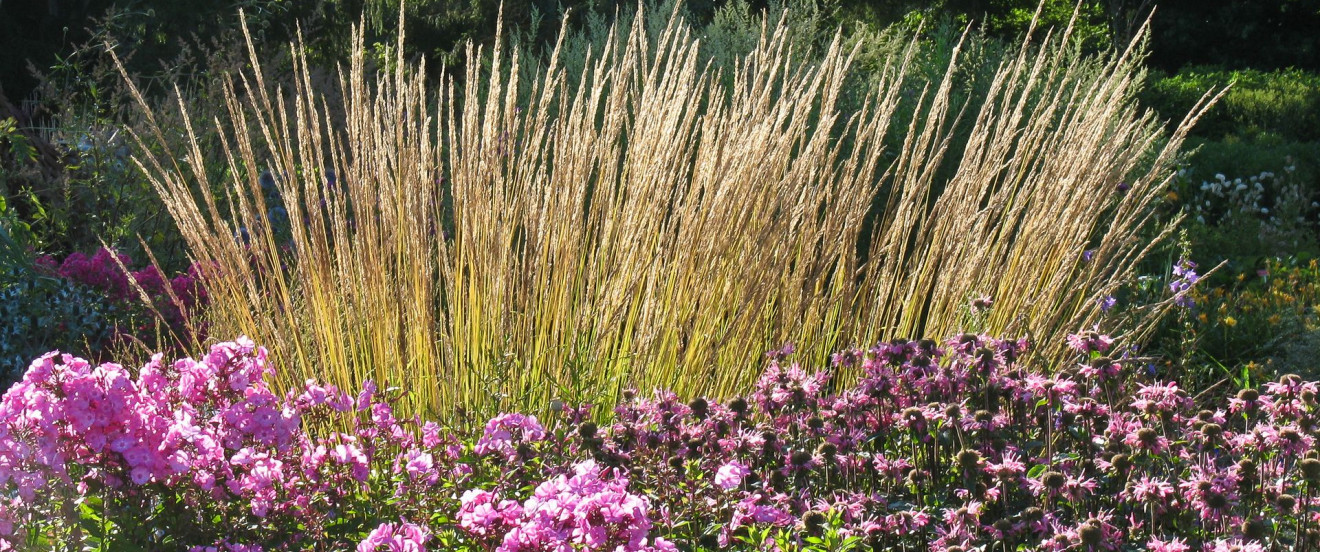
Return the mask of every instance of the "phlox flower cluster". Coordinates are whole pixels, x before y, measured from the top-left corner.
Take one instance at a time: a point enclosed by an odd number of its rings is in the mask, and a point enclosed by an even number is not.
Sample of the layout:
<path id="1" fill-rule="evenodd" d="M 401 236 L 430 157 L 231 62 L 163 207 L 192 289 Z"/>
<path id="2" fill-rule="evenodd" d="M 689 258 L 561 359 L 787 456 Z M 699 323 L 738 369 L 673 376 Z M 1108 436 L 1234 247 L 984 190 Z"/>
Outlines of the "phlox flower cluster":
<path id="1" fill-rule="evenodd" d="M 435 427 L 394 419 L 390 406 L 369 385 L 355 399 L 332 387 L 312 383 L 281 398 L 265 385 L 271 369 L 264 350 L 245 339 L 216 345 L 204 357 L 165 363 L 159 353 L 133 377 L 123 367 L 110 363 L 95 366 L 71 356 L 52 353 L 35 360 L 22 381 L 9 390 L 0 404 L 0 493 L 17 499 L 0 506 L 0 550 L 14 548 L 36 530 L 57 541 L 74 541 L 85 536 L 69 513 L 74 505 L 94 496 L 122 521 L 137 526 L 150 519 L 139 535 L 118 527 L 115 534 L 146 548 L 182 547 L 203 550 L 253 550 L 290 548 L 327 538 L 327 532 L 346 523 L 341 508 L 360 498 L 384 499 L 371 493 L 371 482 L 393 493 L 394 506 L 382 515 L 431 508 L 422 492 L 440 482 L 439 471 L 448 469 L 451 441 Z M 393 550 L 412 550 L 406 542 L 420 542 L 414 532 L 400 530 L 376 538 Z M 315 424 L 353 427 L 349 432 L 327 431 L 315 436 L 304 429 Z M 366 531 L 382 522 L 363 518 L 354 522 Z M 371 481 L 374 472 L 382 474 L 383 481 Z"/>
<path id="2" fill-rule="evenodd" d="M 628 491 L 628 480 L 613 469 L 603 469 L 592 460 L 585 460 L 573 466 L 571 473 L 558 475 L 538 485 L 530 498 L 520 505 L 512 500 L 502 499 L 487 491 L 469 490 L 463 495 L 459 512 L 460 526 L 471 535 L 486 542 L 498 552 L 557 550 L 565 551 L 584 550 L 674 551 L 674 545 L 661 538 L 649 540 L 652 524 L 649 501 Z"/>
<path id="3" fill-rule="evenodd" d="M 1068 337 L 1076 361 L 1049 370 L 1033 363 L 1028 341 L 967 333 L 941 341 L 896 341 L 842 351 L 822 370 L 809 370 L 785 347 L 769 357 L 764 374 L 747 396 L 724 401 L 629 391 L 608 418 L 586 406 L 560 406 L 541 419 L 517 413 L 495 415 L 473 435 L 393 414 L 397 395 L 366 384 L 354 395 L 312 382 L 279 397 L 264 384 L 273 369 L 263 350 L 246 340 L 216 345 L 203 357 L 166 363 L 159 355 L 136 372 L 53 354 L 39 358 L 0 404 L 0 550 L 12 549 L 38 535 L 58 543 L 80 538 L 117 539 L 149 549 L 241 551 L 314 549 L 519 551 L 798 550 L 819 542 L 848 542 L 870 550 L 1301 550 L 1320 546 L 1320 406 L 1317 383 L 1295 376 L 1240 391 L 1221 404 L 1154 377 L 1115 340 L 1095 330 Z M 89 535 L 76 518 L 88 509 L 113 521 L 107 535 Z"/>

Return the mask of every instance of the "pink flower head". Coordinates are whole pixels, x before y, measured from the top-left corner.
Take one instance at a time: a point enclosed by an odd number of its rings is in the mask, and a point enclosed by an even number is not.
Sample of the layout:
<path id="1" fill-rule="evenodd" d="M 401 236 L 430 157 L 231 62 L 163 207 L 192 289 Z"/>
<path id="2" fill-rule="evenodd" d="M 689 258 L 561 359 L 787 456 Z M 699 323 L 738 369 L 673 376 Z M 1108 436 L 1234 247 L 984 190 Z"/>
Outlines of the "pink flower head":
<path id="1" fill-rule="evenodd" d="M 741 485 L 743 478 L 751 473 L 750 469 L 745 465 L 735 460 L 724 464 L 717 471 L 714 481 L 716 485 L 725 490 L 731 490 Z"/>
<path id="2" fill-rule="evenodd" d="M 473 450 L 478 455 L 501 454 L 508 462 L 517 459 L 519 445 L 534 442 L 546 440 L 546 433 L 535 417 L 516 413 L 506 413 L 495 417 L 486 424 L 483 434 Z"/>

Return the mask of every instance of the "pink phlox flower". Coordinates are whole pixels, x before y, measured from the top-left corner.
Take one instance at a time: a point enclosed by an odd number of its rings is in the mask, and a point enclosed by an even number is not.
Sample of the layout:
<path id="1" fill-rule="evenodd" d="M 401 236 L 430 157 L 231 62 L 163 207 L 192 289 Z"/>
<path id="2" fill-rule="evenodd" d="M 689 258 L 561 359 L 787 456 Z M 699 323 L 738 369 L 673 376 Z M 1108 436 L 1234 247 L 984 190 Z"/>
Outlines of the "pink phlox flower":
<path id="1" fill-rule="evenodd" d="M 546 433 L 544 429 L 535 417 L 516 413 L 507 413 L 496 416 L 487 422 L 482 436 L 478 441 L 474 449 L 475 453 L 479 455 L 499 454 L 509 461 L 516 459 L 518 445 L 546 440 Z"/>
<path id="2" fill-rule="evenodd" d="M 425 552 L 425 544 L 431 537 L 424 527 L 401 521 L 400 523 L 383 523 L 370 533 L 356 548 L 357 552 L 376 552 L 382 548 L 389 552 Z"/>
<path id="3" fill-rule="evenodd" d="M 751 473 L 751 470 L 745 465 L 735 460 L 726 463 L 718 469 L 714 479 L 715 485 L 725 490 L 731 490 L 740 486 L 744 478 Z"/>

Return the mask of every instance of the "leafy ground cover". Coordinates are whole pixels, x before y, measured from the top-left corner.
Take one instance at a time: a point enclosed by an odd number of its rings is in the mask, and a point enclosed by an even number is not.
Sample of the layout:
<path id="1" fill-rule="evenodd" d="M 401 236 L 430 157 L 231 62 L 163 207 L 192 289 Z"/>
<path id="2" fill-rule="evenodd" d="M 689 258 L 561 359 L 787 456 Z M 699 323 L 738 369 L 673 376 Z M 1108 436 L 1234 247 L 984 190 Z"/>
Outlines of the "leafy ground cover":
<path id="1" fill-rule="evenodd" d="M 311 382 L 281 398 L 268 387 L 276 366 L 249 340 L 217 344 L 204 357 L 167 362 L 159 354 L 133 377 L 124 367 L 51 354 L 40 357 L 0 404 L 0 477 L 4 490 L 0 529 L 6 549 L 59 541 L 96 549 L 289 550 L 319 549 L 398 550 L 809 550 L 894 549 L 1169 550 L 1261 550 L 1315 545 L 1320 461 L 1316 451 L 1317 383 L 1292 375 L 1219 401 L 1192 395 L 1106 335 L 1087 332 L 1068 337 L 1075 360 L 1052 370 L 1025 360 L 1029 341 L 968 334 L 941 341 L 896 341 L 840 351 L 829 366 L 813 369 L 794 363 L 791 348 L 770 352 L 754 389 L 727 402 L 681 401 L 670 392 L 629 393 L 609 416 L 595 410 L 606 406 L 558 404 L 547 419 L 509 412 L 487 420 L 479 434 L 454 433 L 433 422 L 396 416 L 392 406 L 407 389 L 369 385 L 353 393 Z"/>

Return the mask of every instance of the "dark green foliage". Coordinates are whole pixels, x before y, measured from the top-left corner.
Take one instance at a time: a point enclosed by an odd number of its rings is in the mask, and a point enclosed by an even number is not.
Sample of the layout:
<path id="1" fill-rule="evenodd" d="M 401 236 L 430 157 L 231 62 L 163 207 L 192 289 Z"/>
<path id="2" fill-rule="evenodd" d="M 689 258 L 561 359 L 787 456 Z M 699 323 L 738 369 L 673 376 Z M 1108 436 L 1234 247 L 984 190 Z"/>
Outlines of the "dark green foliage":
<path id="1" fill-rule="evenodd" d="M 1229 70 L 1219 67 L 1196 66 L 1186 68 L 1173 75 L 1154 79 L 1143 95 L 1143 102 L 1167 119 L 1178 120 L 1208 91 L 1216 91 L 1232 85 L 1223 98 L 1198 123 L 1194 134 L 1211 139 L 1222 139 L 1229 135 L 1248 137 L 1267 134 L 1291 141 L 1320 141 L 1320 74 L 1293 69 L 1267 72 L 1255 70 Z"/>
<path id="2" fill-rule="evenodd" d="M 0 390 L 5 389 L 23 373 L 34 358 L 52 350 L 88 356 L 90 352 L 98 352 L 110 341 L 113 326 L 110 320 L 114 317 L 113 308 L 106 304 L 99 293 L 56 277 L 41 274 L 34 270 L 11 266 L 0 268 L 0 320 L 5 321 L 0 326 Z"/>

